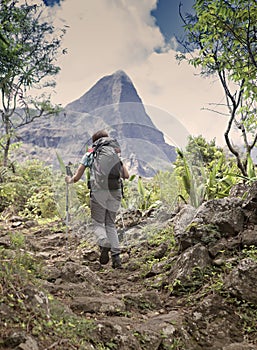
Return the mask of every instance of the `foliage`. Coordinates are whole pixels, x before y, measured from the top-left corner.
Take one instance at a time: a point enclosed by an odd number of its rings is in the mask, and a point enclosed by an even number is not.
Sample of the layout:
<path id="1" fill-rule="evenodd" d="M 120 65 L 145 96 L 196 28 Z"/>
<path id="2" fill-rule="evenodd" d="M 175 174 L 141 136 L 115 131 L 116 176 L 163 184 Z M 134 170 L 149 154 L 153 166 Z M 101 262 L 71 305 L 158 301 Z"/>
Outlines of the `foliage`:
<path id="1" fill-rule="evenodd" d="M 190 200 L 190 204 L 194 206 L 194 207 L 198 207 L 202 202 L 204 197 L 204 181 L 205 183 L 204 176 L 205 176 L 204 172 L 204 168 L 202 166 L 201 168 L 197 167 L 197 173 L 195 174 L 193 165 L 188 162 L 185 155 L 182 151 L 178 149 L 177 152 L 180 164 L 182 160 L 182 165 L 175 170 L 177 174 L 181 179 L 183 187 L 182 193 L 180 194 L 182 198 L 186 201 L 188 197 Z"/>
<path id="2" fill-rule="evenodd" d="M 238 1 L 238 0 L 225 1 L 217 0 L 196 0 L 194 7 L 195 15 L 188 15 L 185 17 L 181 14 L 183 20 L 186 33 L 186 40 L 182 43 L 191 55 L 180 54 L 177 59 L 186 60 L 195 67 L 200 67 L 202 75 L 215 75 L 219 78 L 225 94 L 228 120 L 227 128 L 224 134 L 227 145 L 230 151 L 236 158 L 237 164 L 243 176 L 247 176 L 247 168 L 251 153 L 257 141 L 256 124 L 256 104 L 257 90 L 256 86 L 257 68 L 257 50 L 256 52 L 257 38 L 256 22 L 257 16 L 257 3 L 247 0 Z M 242 137 L 245 153 L 241 154 L 232 142 L 233 137 L 232 132 L 236 128 Z M 219 105 L 223 109 L 219 113 L 223 114 L 224 105 Z"/>
<path id="3" fill-rule="evenodd" d="M 166 204 L 169 209 L 170 207 L 170 211 L 174 210 L 179 200 L 178 195 L 180 183 L 179 179 L 175 171 L 169 172 L 171 171 L 159 171 L 155 176 L 153 180 L 154 181 L 158 184 L 159 188 L 159 199 L 162 203 Z"/>
<path id="4" fill-rule="evenodd" d="M 149 235 L 148 238 L 148 242 L 151 247 L 158 247 L 163 243 L 168 243 L 169 249 L 175 250 L 177 247 L 173 231 L 173 227 L 171 226 L 172 227 L 167 227 L 163 229 L 159 230 L 157 228 L 154 233 Z"/>
<path id="5" fill-rule="evenodd" d="M 150 284 L 152 288 L 163 289 L 163 280 L 164 276 L 169 273 L 172 263 L 167 257 L 176 255 L 179 248 L 174 236 L 173 227 L 171 226 L 167 226 L 164 228 L 154 227 L 151 229 L 147 228 L 147 241 L 148 251 L 144 255 L 137 258 L 137 262 L 138 266 L 141 270 L 142 279 L 152 274 L 152 272 L 158 264 L 162 264 L 162 273 L 161 275 L 163 278 L 159 278 L 155 281 L 151 282 Z M 137 255 L 137 251 L 133 251 L 133 256 Z M 161 253 L 160 250 L 164 249 Z"/>
<path id="6" fill-rule="evenodd" d="M 132 209 L 147 210 L 156 207 L 160 206 L 161 203 L 166 204 L 170 207 L 170 211 L 174 208 L 178 198 L 177 199 L 178 185 L 177 178 L 174 172 L 164 171 L 159 171 L 153 178 L 147 179 L 140 177 L 131 176 L 129 180 L 124 182 L 124 197 L 122 200 L 122 206 L 127 209 Z"/>
<path id="7" fill-rule="evenodd" d="M 55 65 L 57 55 L 59 52 L 61 41 L 64 31 L 58 32 L 52 25 L 44 21 L 44 15 L 42 10 L 42 6 L 36 5 L 30 5 L 26 2 L 21 4 L 18 0 L 12 1 L 1 1 L 0 22 L 0 48 L 1 46 L 0 67 L 1 111 L 3 132 L 1 143 L 3 158 L 3 165 L 7 166 L 10 146 L 12 141 L 15 137 L 16 130 L 22 126 L 32 122 L 36 118 L 52 114 L 59 111 L 59 107 L 52 106 L 50 102 L 50 97 L 45 96 L 43 92 L 46 88 L 55 86 L 55 82 L 52 78 L 59 72 L 60 68 Z M 41 95 L 33 98 L 28 94 L 32 87 L 40 89 Z"/>
<path id="8" fill-rule="evenodd" d="M 159 189 L 154 181 L 149 181 L 140 177 L 136 178 L 135 176 L 131 176 L 128 180 L 123 182 L 124 190 L 124 197 L 122 200 L 122 206 L 127 209 L 135 209 L 144 210 L 148 209 L 152 206 L 157 205 Z"/>
<path id="9" fill-rule="evenodd" d="M 178 149 L 177 151 L 178 157 L 174 163 L 177 176 L 182 180 L 183 189 L 181 194 L 185 199 L 189 198 L 190 202 L 193 206 L 198 207 L 205 198 L 208 190 L 207 181 L 208 183 L 208 173 L 213 174 L 214 164 L 220 159 L 224 152 L 221 148 L 216 146 L 215 140 L 208 142 L 201 136 L 195 137 L 189 136 L 188 142 L 184 151 Z"/>
<path id="10" fill-rule="evenodd" d="M 255 261 L 257 261 L 257 247 L 253 245 L 252 245 L 248 247 L 246 246 L 243 248 L 242 253 L 245 258 L 249 258 Z"/>
<path id="11" fill-rule="evenodd" d="M 182 186 L 180 195 L 186 200 L 189 200 L 191 205 L 198 207 L 204 200 L 208 200 L 216 198 L 222 198 L 227 196 L 232 186 L 236 184 L 239 181 L 237 168 L 235 162 L 228 158 L 227 158 L 222 148 L 215 146 L 215 140 L 208 142 L 201 136 L 196 137 L 190 137 L 187 145 L 184 151 L 178 149 L 177 151 L 178 157 L 174 163 L 175 167 L 175 172 L 180 180 L 181 180 Z"/>
<path id="12" fill-rule="evenodd" d="M 191 136 L 188 137 L 188 141 L 184 151 L 187 155 L 187 159 L 196 167 L 204 167 L 208 169 L 212 166 L 212 163 L 220 159 L 224 152 L 222 148 L 216 145 L 215 139 L 208 141 L 201 135 L 195 137 Z M 177 168 L 184 162 L 179 158 L 177 158 L 174 164 Z"/>
<path id="13" fill-rule="evenodd" d="M 215 140 L 209 143 L 201 136 L 194 138 L 190 138 L 185 152 L 178 150 L 178 157 L 175 163 L 175 170 L 171 172 L 158 172 L 151 180 L 133 176 L 128 180 L 124 181 L 124 197 L 122 201 L 122 206 L 127 209 L 134 209 L 144 211 L 159 207 L 164 204 L 170 211 L 174 210 L 180 198 L 187 200 L 196 207 L 200 205 L 202 201 L 215 198 L 221 198 L 227 196 L 231 187 L 240 179 L 235 162 L 226 158 L 224 151 L 215 145 Z M 69 200 L 68 206 L 71 220 L 74 224 L 90 218 L 90 194 L 86 181 L 81 181 L 69 187 L 64 180 L 65 165 L 59 156 L 61 170 L 53 174 L 51 169 L 38 161 L 29 161 L 23 164 L 14 165 L 12 172 L 6 168 L 0 168 L 0 196 L 1 200 L 0 213 L 9 208 L 13 212 L 32 217 L 43 218 L 54 218 L 58 213 L 61 218 L 66 218 L 66 199 L 67 193 Z M 201 166 L 201 157 L 205 158 Z"/>
<path id="14" fill-rule="evenodd" d="M 243 322 L 243 328 L 246 334 L 249 336 L 253 335 L 257 333 L 257 326 L 256 322 L 257 314 L 257 310 L 256 306 L 251 303 L 245 301 L 241 301 L 237 300 L 238 313 Z"/>
<path id="15" fill-rule="evenodd" d="M 157 191 L 157 190 L 154 183 L 152 186 L 147 186 L 147 184 L 145 181 L 145 185 L 144 187 L 143 181 L 141 177 L 139 177 L 138 180 L 138 199 L 139 199 L 137 204 L 138 208 L 144 210 L 149 208 L 150 206 L 150 202 L 153 198 L 155 193 L 156 195 Z"/>
<path id="16" fill-rule="evenodd" d="M 239 182 L 238 173 L 239 172 L 236 164 L 232 159 L 227 159 L 224 152 L 220 158 L 212 162 L 210 168 L 208 169 L 206 181 L 205 192 L 205 196 L 206 200 L 218 198 L 223 198 L 229 195 L 229 193 L 232 187 Z"/>
<path id="17" fill-rule="evenodd" d="M 11 250 L 0 247 L 0 300 L 3 310 L 9 310 L 9 316 L 4 320 L 5 324 L 0 331 L 0 346 L 8 348 L 5 343 L 7 330 L 14 332 L 23 330 L 35 337 L 40 345 L 46 348 L 73 348 L 86 349 L 91 346 L 100 349 L 110 348 L 114 349 L 118 346 L 114 337 L 104 341 L 98 340 L 93 315 L 88 318 L 87 314 L 76 315 L 72 313 L 50 294 L 43 290 L 41 283 L 42 271 L 38 256 L 26 253 L 26 241 L 24 236 L 16 230 L 16 234 L 10 233 Z M 186 280 L 171 280 L 171 273 L 178 257 L 178 250 L 172 226 L 156 227 L 151 232 L 148 225 L 148 240 L 142 244 L 136 244 L 133 248 L 130 263 L 135 259 L 134 265 L 141 273 L 136 272 L 133 276 L 137 276 L 135 281 L 156 288 L 174 301 L 177 307 L 186 308 L 189 301 L 195 311 L 203 299 L 208 300 L 210 295 L 218 295 L 224 303 L 224 307 L 240 317 L 245 335 L 256 339 L 256 305 L 231 297 L 224 285 L 224 280 L 232 267 L 232 263 L 236 266 L 239 260 L 246 257 L 257 260 L 257 251 L 255 246 L 244 247 L 240 252 L 234 250 L 232 259 L 230 250 L 223 251 L 231 258 L 222 266 L 213 265 L 202 269 L 196 266 Z M 133 184 L 135 198 L 139 197 L 139 191 L 146 197 L 147 206 L 156 203 L 155 198 L 161 198 L 161 184 L 167 179 L 167 186 L 174 186 L 169 183 L 177 173 L 157 173 L 155 178 L 138 184 L 135 178 L 125 183 L 125 186 Z M 15 167 L 22 176 L 17 182 L 25 180 L 25 187 L 30 191 L 32 185 L 36 186 L 47 182 L 48 178 L 52 176 L 49 168 L 36 161 Z M 167 335 L 163 333 L 162 340 L 168 340 L 160 345 L 166 349 L 184 349 L 183 339 L 176 330 L 175 338 L 169 339 Z M 156 307 L 147 297 L 147 293 L 142 293 L 142 297 L 138 298 L 137 307 L 146 313 Z M 215 165 L 220 161 L 219 167 L 223 177 L 223 165 L 231 169 L 231 165 L 226 163 L 225 155 L 221 162 L 218 158 L 205 163 L 205 167 L 210 173 Z M 73 186 L 83 202 L 84 194 L 87 190 L 85 182 L 81 181 Z M 147 333 L 140 333 L 133 333 L 142 345 L 150 343 Z M 44 297 L 47 303 L 32 303 L 33 295 Z M 56 293 L 62 296 L 63 300 L 70 300 L 71 294 Z M 148 197 L 147 192 L 153 182 L 155 191 Z M 125 297 L 126 306 L 134 306 L 130 302 L 134 300 Z M 119 316 L 128 316 L 130 311 L 120 312 L 116 311 Z M 165 250 L 163 255 L 158 255 L 161 245 Z M 186 319 L 184 325 L 189 326 L 190 320 Z M 4 175 L 2 181 L 7 181 L 8 177 Z M 62 174 L 60 182 L 64 183 Z"/>
<path id="18" fill-rule="evenodd" d="M 50 169 L 41 162 L 33 160 L 35 161 L 28 161 L 23 164 L 16 165 L 15 173 L 9 172 L 9 173 L 0 184 L 0 212 L 9 209 L 15 213 L 19 213 L 28 216 L 48 218 L 53 218 L 57 213 L 52 184 L 52 177 Z"/>
<path id="19" fill-rule="evenodd" d="M 201 289 L 201 296 L 207 295 L 211 292 L 212 293 L 222 293 L 224 289 L 223 275 L 222 270 L 216 267 L 208 266 L 203 269 L 197 266 L 193 270 L 191 275 L 187 279 L 182 282 L 181 280 L 177 279 L 170 284 L 166 287 L 170 292 L 173 295 L 177 296 L 194 294 L 196 291 Z"/>

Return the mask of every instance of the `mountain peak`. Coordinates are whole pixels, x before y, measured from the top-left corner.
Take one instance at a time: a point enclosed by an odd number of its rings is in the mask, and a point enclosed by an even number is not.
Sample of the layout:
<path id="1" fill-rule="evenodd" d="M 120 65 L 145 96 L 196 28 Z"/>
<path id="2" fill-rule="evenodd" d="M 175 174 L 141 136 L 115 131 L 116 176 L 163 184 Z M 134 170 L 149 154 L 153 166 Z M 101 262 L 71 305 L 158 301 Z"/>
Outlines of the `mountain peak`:
<path id="1" fill-rule="evenodd" d="M 126 73 L 122 70 L 118 70 L 111 75 L 105 76 L 98 81 L 91 89 L 78 99 L 67 105 L 65 109 L 71 110 L 75 110 L 82 113 L 88 113 L 105 106 L 127 102 L 142 103 L 142 102 L 131 80 Z"/>
<path id="2" fill-rule="evenodd" d="M 116 72 L 109 76 L 114 81 L 119 81 L 124 83 L 125 81 L 128 84 L 134 85 L 133 84 L 129 76 L 122 70 L 117 70 Z"/>
<path id="3" fill-rule="evenodd" d="M 143 104 L 131 80 L 124 71 L 119 70 L 111 75 L 105 76 L 98 81 L 92 88 L 77 100 L 72 102 L 66 106 L 65 111 L 49 121 L 48 119 L 39 119 L 35 122 L 33 130 L 25 127 L 20 132 L 20 136 L 27 145 L 25 153 L 29 155 L 28 148 L 33 151 L 33 156 L 37 146 L 36 154 L 43 160 L 49 159 L 49 152 L 56 152 L 57 147 L 65 156 L 65 161 L 77 162 L 78 150 L 81 150 L 79 154 L 80 158 L 86 145 L 90 144 L 92 134 L 101 129 L 106 129 L 110 136 L 119 140 L 123 157 L 129 169 L 134 173 L 147 177 L 152 176 L 161 169 L 171 169 L 171 164 L 176 158 L 176 154 L 173 146 L 166 144 L 162 132 L 156 128 L 148 114 L 146 112 Z"/>
<path id="4" fill-rule="evenodd" d="M 129 79 L 130 80 L 127 74 L 122 70 L 117 70 L 116 72 L 111 75 L 111 76 L 116 78 L 120 78 L 124 77 Z"/>

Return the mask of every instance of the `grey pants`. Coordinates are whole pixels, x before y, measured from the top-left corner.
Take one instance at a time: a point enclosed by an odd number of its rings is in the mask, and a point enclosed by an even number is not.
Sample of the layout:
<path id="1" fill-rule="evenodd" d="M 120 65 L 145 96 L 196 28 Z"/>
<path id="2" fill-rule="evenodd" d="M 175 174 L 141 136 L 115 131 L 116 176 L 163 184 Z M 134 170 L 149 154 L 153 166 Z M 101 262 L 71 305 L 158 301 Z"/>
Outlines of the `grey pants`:
<path id="1" fill-rule="evenodd" d="M 91 193 L 90 207 L 91 211 L 91 215 L 94 232 L 98 246 L 103 246 L 110 247 L 112 256 L 120 253 L 119 241 L 115 223 L 116 215 L 118 210 L 120 206 L 121 196 L 121 191 L 119 190 L 110 191 L 106 190 L 98 190 Z"/>

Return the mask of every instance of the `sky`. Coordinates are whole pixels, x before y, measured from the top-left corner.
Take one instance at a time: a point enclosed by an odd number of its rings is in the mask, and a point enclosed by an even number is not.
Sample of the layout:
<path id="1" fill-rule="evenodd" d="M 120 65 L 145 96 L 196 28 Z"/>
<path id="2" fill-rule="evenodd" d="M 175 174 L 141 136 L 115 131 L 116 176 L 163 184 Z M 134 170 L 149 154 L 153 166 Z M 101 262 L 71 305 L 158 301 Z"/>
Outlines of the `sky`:
<path id="1" fill-rule="evenodd" d="M 186 62 L 179 63 L 176 57 L 179 47 L 177 40 L 183 38 L 183 33 L 182 21 L 179 16 L 179 5 L 181 1 L 183 13 L 192 11 L 193 0 L 63 0 L 44 0 L 49 5 L 53 5 L 47 7 L 48 15 L 54 22 L 56 27 L 66 25 L 67 31 L 63 41 L 63 47 L 67 49 L 67 54 L 58 58 L 57 64 L 61 67 L 61 71 L 57 78 L 57 85 L 52 96 L 53 102 L 64 106 L 80 97 L 85 93 L 103 76 L 112 74 L 119 69 L 125 71 L 132 81 L 149 115 L 156 126 L 164 133 L 166 140 L 178 146 L 183 143 L 184 135 L 202 135 L 208 140 L 215 138 L 217 144 L 224 145 L 224 133 L 228 119 L 206 109 L 214 109 L 215 105 L 224 102 L 224 94 L 221 85 L 215 77 L 206 79 L 200 76 L 198 72 Z M 181 141 L 177 134 L 183 134 Z"/>

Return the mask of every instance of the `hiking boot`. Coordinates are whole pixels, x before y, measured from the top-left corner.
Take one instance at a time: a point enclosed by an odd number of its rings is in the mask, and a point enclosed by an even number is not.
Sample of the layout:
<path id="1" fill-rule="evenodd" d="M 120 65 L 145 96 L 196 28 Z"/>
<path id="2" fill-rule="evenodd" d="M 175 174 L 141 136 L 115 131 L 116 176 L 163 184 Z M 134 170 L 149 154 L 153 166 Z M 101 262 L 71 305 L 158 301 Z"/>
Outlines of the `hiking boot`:
<path id="1" fill-rule="evenodd" d="M 121 260 L 119 254 L 115 254 L 117 255 L 113 255 L 112 258 L 112 268 L 117 269 L 123 269 L 121 262 Z"/>
<path id="2" fill-rule="evenodd" d="M 109 262 L 109 254 L 110 248 L 106 247 L 100 246 L 100 258 L 99 260 L 100 264 L 105 265 Z"/>

